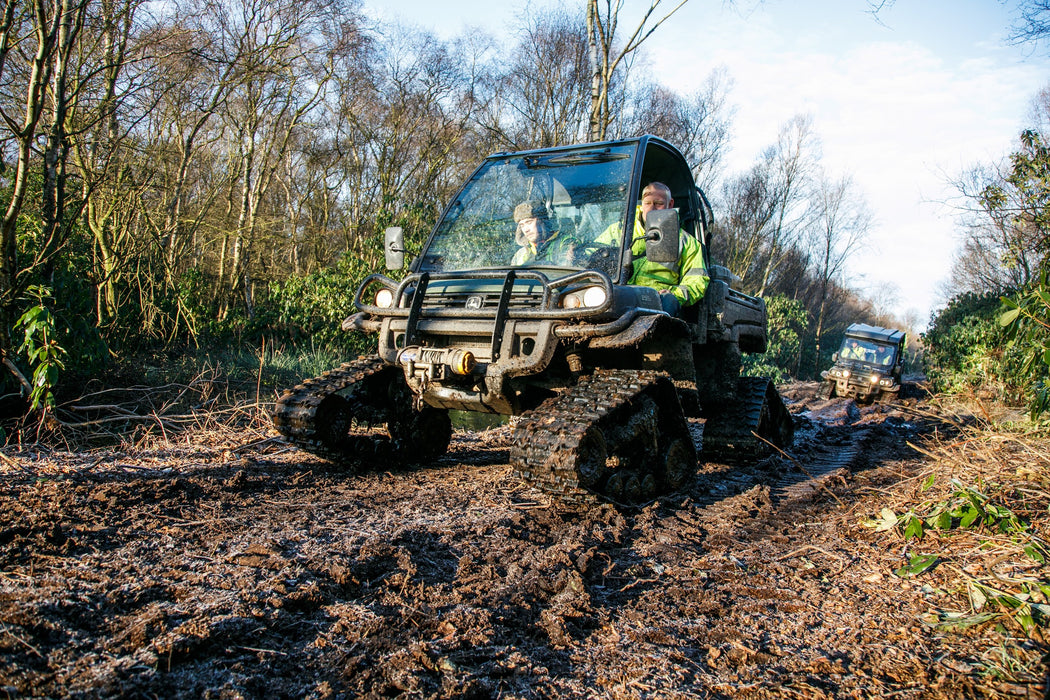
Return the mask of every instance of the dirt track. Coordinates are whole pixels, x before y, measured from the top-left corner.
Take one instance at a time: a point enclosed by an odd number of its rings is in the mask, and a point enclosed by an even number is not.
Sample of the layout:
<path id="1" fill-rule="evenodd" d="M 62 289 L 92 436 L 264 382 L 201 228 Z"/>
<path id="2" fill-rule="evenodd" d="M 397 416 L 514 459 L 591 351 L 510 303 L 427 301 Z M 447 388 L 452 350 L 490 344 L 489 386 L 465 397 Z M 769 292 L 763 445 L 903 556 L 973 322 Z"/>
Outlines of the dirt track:
<path id="1" fill-rule="evenodd" d="M 793 456 L 745 466 L 705 464 L 691 491 L 630 514 L 607 507 L 577 512 L 554 508 L 543 495 L 516 481 L 508 465 L 508 428 L 455 435 L 451 452 L 429 468 L 354 475 L 336 470 L 262 432 L 125 452 L 50 453 L 4 450 L 0 471 L 0 688 L 9 696 L 274 698 L 279 697 L 702 697 L 906 698 L 1043 697 L 1043 686 L 987 677 L 974 670 L 980 632 L 946 635 L 921 624 L 927 605 L 916 584 L 892 576 L 905 554 L 860 522 L 878 512 L 882 492 L 918 472 L 924 462 L 906 443 L 942 426 L 909 408 L 857 407 L 847 400 L 816 401 L 810 385 L 785 392 L 800 426 Z"/>

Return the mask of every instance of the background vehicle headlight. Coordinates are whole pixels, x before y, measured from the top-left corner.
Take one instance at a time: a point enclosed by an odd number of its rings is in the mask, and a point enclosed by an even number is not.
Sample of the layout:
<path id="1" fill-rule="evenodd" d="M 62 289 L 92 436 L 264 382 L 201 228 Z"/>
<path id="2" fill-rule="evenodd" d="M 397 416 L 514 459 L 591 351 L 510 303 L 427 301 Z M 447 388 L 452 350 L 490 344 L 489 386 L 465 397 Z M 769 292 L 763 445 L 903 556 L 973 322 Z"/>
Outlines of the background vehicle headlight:
<path id="1" fill-rule="evenodd" d="M 375 306 L 383 308 L 388 308 L 392 306 L 394 298 L 393 292 L 385 288 L 378 290 L 375 296 Z"/>

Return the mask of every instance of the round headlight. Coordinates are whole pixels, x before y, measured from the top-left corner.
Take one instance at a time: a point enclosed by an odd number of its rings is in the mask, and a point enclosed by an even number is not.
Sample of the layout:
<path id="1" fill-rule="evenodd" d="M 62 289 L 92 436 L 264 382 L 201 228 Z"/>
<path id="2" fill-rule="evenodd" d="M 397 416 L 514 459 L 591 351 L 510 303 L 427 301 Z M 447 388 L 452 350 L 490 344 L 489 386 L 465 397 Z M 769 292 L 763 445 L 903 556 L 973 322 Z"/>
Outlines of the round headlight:
<path id="1" fill-rule="evenodd" d="M 600 306 L 605 303 L 607 296 L 604 287 L 592 286 L 581 289 L 578 289 L 567 293 L 560 298 L 559 305 L 565 309 L 577 309 L 585 307 L 592 308 Z"/>
<path id="2" fill-rule="evenodd" d="M 571 293 L 562 297 L 560 304 L 564 309 L 579 309 L 582 305 L 582 301 L 579 295 L 575 293 Z"/>
<path id="3" fill-rule="evenodd" d="M 841 376 L 845 378 L 848 378 L 850 375 L 850 371 L 848 370 L 842 370 L 842 372 Z"/>
<path id="4" fill-rule="evenodd" d="M 878 383 L 880 379 L 878 375 L 871 375 L 869 378 L 869 382 L 873 384 Z"/>
<path id="5" fill-rule="evenodd" d="M 375 294 L 375 306 L 383 308 L 390 308 L 393 304 L 394 296 L 392 291 L 383 287 Z"/>
<path id="6" fill-rule="evenodd" d="M 588 307 L 598 307 L 605 303 L 607 297 L 605 289 L 602 287 L 595 286 L 584 289 L 583 296 L 583 304 Z"/>

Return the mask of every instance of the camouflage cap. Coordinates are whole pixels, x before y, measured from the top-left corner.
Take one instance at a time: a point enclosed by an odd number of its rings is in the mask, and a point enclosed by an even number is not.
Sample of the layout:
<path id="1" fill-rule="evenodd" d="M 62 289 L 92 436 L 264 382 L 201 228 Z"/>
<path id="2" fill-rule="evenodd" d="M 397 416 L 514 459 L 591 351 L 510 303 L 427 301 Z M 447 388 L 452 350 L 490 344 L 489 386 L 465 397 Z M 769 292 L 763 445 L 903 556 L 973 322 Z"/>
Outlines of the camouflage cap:
<path id="1" fill-rule="evenodd" d="M 522 220 L 532 218 L 541 218 L 546 219 L 548 215 L 547 209 L 542 202 L 534 200 L 530 200 L 521 203 L 514 208 L 514 221 L 519 224 Z"/>

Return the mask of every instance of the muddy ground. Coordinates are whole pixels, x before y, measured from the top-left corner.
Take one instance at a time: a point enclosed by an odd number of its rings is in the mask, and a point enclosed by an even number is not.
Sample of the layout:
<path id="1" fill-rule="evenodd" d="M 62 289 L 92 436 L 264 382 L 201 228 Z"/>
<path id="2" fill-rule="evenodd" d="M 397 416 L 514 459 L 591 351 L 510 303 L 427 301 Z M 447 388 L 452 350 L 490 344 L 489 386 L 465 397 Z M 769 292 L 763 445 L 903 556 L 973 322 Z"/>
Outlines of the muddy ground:
<path id="1" fill-rule="evenodd" d="M 5 448 L 0 455 L 0 697 L 321 698 L 335 697 L 504 698 L 589 697 L 616 698 L 1043 698 L 1046 672 L 1024 668 L 990 674 L 987 659 L 996 649 L 1012 648 L 1018 658 L 1038 659 L 1046 648 L 999 625 L 945 633 L 923 621 L 933 605 L 921 582 L 893 575 L 907 560 L 907 546 L 863 524 L 877 514 L 890 493 L 930 465 L 911 445 L 949 428 L 923 400 L 890 407 L 815 400 L 813 384 L 784 390 L 799 429 L 792 453 L 749 465 L 704 464 L 691 490 L 632 513 L 609 506 L 576 512 L 560 508 L 515 478 L 508 464 L 509 427 L 455 434 L 450 454 L 428 467 L 353 475 L 284 444 L 261 420 L 238 431 L 191 432 L 131 448 L 76 451 Z"/>

